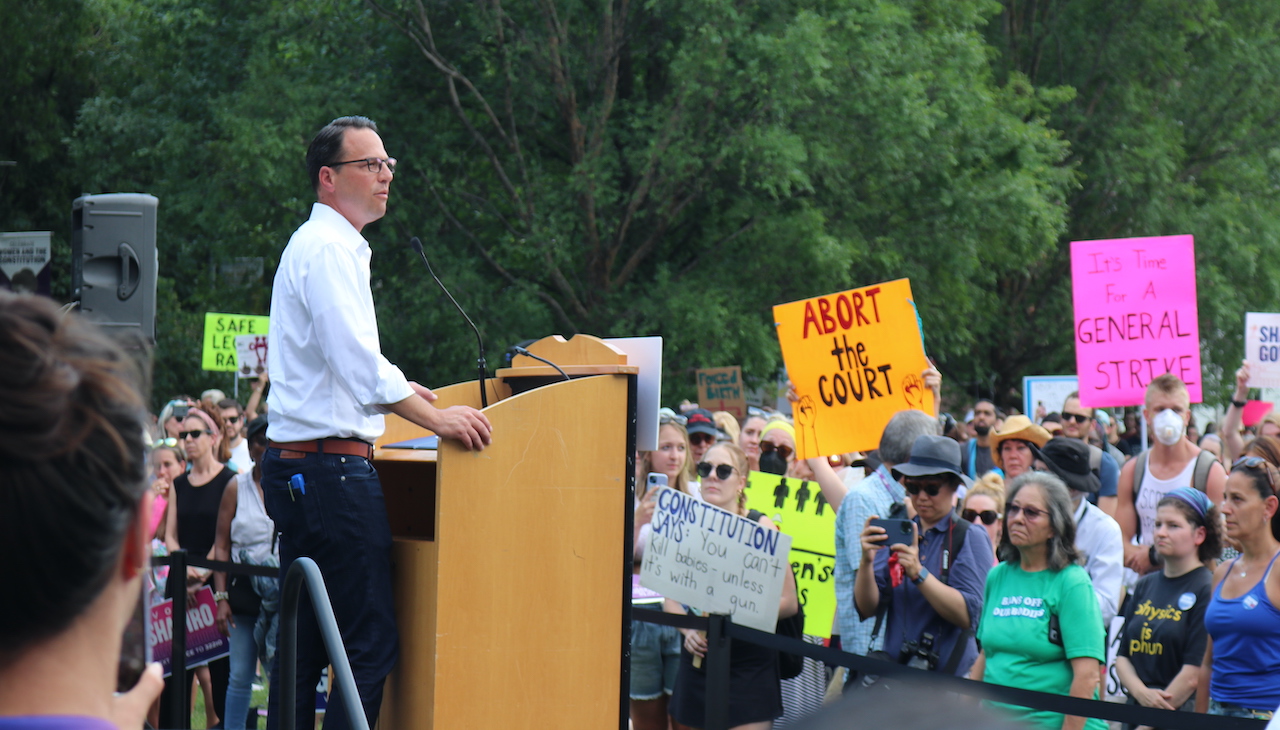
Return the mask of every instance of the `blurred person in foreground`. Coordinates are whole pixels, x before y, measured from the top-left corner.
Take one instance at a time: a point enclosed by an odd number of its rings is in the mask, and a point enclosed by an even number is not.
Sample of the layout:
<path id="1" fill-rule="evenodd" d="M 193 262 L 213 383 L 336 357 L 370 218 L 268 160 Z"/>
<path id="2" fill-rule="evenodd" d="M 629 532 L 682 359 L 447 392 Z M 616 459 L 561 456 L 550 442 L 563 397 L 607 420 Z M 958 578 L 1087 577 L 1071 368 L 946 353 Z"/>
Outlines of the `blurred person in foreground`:
<path id="1" fill-rule="evenodd" d="M 135 688 L 116 697 L 123 631 L 137 607 L 149 561 L 149 522 L 152 494 L 148 489 L 146 418 L 137 366 L 97 330 L 74 315 L 62 316 L 50 299 L 0 293 L 0 471 L 0 553 L 9 557 L 0 568 L 6 599 L 0 602 L 0 728 L 7 730 L 129 730 L 142 727 L 144 715 L 163 687 L 158 663 L 146 668 Z"/>

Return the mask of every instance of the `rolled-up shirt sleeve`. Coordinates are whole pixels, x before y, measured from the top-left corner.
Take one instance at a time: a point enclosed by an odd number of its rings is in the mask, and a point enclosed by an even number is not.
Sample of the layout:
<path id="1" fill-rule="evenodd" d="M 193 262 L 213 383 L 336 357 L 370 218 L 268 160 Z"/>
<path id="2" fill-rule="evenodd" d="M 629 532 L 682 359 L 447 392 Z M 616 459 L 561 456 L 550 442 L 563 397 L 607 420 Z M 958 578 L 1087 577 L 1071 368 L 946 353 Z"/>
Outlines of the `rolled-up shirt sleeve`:
<path id="1" fill-rule="evenodd" d="M 337 383 L 347 390 L 369 415 L 385 412 L 381 405 L 399 402 L 415 393 L 402 372 L 381 354 L 376 318 L 369 284 L 368 261 L 337 242 L 319 247 L 309 265 L 304 295 L 313 317 L 312 323 L 322 352 Z"/>

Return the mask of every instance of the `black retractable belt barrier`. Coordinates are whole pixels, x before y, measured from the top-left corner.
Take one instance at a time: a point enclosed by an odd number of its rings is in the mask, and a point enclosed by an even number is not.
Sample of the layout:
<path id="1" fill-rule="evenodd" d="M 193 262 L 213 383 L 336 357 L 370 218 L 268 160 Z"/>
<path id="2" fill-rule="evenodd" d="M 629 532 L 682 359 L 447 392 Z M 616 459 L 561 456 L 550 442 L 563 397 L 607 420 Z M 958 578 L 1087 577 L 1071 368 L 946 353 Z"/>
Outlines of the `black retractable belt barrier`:
<path id="1" fill-rule="evenodd" d="M 828 664 L 844 666 L 862 673 L 913 678 L 929 682 L 941 689 L 1033 709 L 1163 728 L 1167 730 L 1263 730 L 1267 721 L 1150 708 L 1096 700 L 1090 700 L 975 681 L 883 661 L 765 632 L 734 624 L 723 616 L 701 617 L 646 611 L 633 613 L 633 619 L 657 624 L 708 631 L 708 674 L 706 699 L 710 718 L 712 705 L 719 705 L 728 712 L 727 669 L 724 695 L 713 692 L 711 669 L 718 646 L 711 644 L 711 627 L 720 622 L 727 637 L 784 652 L 803 655 Z M 708 721 L 707 730 L 720 730 Z"/>

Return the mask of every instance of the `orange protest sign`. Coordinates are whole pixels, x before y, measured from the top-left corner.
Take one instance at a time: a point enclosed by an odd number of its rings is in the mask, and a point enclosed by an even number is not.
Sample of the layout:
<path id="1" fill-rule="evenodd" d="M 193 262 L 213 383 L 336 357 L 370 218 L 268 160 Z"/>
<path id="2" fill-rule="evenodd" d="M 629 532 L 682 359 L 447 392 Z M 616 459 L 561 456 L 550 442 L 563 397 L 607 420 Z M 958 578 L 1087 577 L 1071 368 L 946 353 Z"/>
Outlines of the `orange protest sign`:
<path id="1" fill-rule="evenodd" d="M 933 394 L 925 387 L 921 374 L 928 366 L 919 323 L 908 279 L 900 279 L 862 288 L 774 306 L 773 311 L 784 360 L 800 401 L 794 407 L 798 459 L 877 448 L 884 427 L 895 413 L 908 408 L 934 413 Z"/>

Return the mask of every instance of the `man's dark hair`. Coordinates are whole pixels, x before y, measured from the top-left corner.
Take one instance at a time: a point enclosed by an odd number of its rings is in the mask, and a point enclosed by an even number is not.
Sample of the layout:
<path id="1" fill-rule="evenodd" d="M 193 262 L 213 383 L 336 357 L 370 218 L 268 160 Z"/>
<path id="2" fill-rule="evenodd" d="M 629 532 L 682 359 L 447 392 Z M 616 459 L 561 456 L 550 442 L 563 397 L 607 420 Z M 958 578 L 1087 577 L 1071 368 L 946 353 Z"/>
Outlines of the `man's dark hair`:
<path id="1" fill-rule="evenodd" d="M 237 409 L 236 410 L 237 415 L 243 415 L 243 409 L 239 402 L 233 398 L 226 398 L 219 401 L 216 405 L 219 410 L 231 408 Z"/>
<path id="2" fill-rule="evenodd" d="M 345 130 L 352 128 L 370 129 L 377 133 L 377 124 L 372 120 L 363 116 L 346 116 L 335 119 L 319 130 L 309 145 L 306 157 L 307 168 L 313 190 L 318 190 L 320 169 L 325 166 L 338 161 L 338 157 L 342 152 Z"/>

